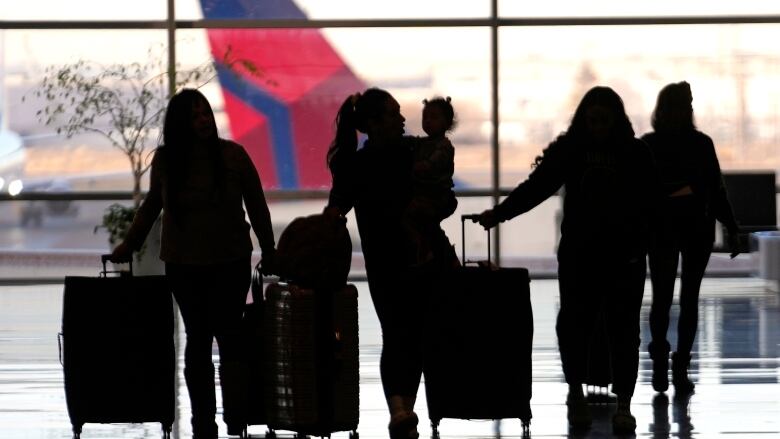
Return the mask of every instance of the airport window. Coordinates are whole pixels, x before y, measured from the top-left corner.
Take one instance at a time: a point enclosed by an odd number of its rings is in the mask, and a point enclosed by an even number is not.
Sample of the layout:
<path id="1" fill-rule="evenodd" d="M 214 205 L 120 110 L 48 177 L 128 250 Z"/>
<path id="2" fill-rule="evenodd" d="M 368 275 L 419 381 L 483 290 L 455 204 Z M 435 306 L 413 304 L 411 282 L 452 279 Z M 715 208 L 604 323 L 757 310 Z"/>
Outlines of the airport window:
<path id="1" fill-rule="evenodd" d="M 762 0 L 745 0 L 738 2 L 727 0 L 713 0 L 705 2 L 694 0 L 667 0 L 645 1 L 595 0 L 584 2 L 569 0 L 553 0 L 542 2 L 521 2 L 514 0 L 498 0 L 499 13 L 501 17 L 645 17 L 708 16 L 747 15 L 758 16 L 762 14 L 776 14 L 780 12 L 780 5 Z"/>
<path id="2" fill-rule="evenodd" d="M 725 169 L 780 169 L 780 132 L 777 121 L 780 117 L 780 49 L 774 42 L 780 39 L 780 25 L 733 25 L 524 27 L 500 29 L 501 144 L 502 176 L 509 177 L 520 170 L 529 171 L 532 160 L 556 135 L 565 130 L 580 98 L 591 86 L 605 84 L 614 88 L 622 98 L 635 131 L 639 135 L 652 131 L 651 116 L 659 90 L 667 84 L 685 80 L 691 84 L 695 117 L 698 127 L 712 137 L 719 156 L 721 167 Z M 537 45 L 524 45 L 523 41 L 545 42 Z M 513 181 L 501 180 L 504 186 L 517 183 Z"/>
<path id="3" fill-rule="evenodd" d="M 60 22 L 69 21 L 102 20 L 118 21 L 123 20 L 165 20 L 167 14 L 166 1 L 162 0 L 107 1 L 99 0 L 72 0 L 64 1 L 42 0 L 28 0 L 24 1 L 6 1 L 0 2 L 0 17 L 7 22 L 16 20 L 35 21 L 55 20 Z"/>
<path id="4" fill-rule="evenodd" d="M 221 0 L 141 0 L 119 6 L 94 0 L 63 2 L 35 0 L 23 4 L 1 5 L 3 125 L 13 139 L 22 138 L 32 160 L 25 171 L 35 176 L 66 177 L 76 168 L 83 175 L 121 174 L 125 159 L 94 135 L 58 138 L 34 116 L 40 101 L 20 98 L 37 83 L 45 67 L 89 58 L 105 64 L 144 61 L 151 46 L 162 48 L 164 59 L 174 55 L 180 71 L 216 61 L 218 76 L 201 87 L 216 109 L 220 133 L 263 153 L 253 156 L 274 204 L 278 230 L 299 213 L 320 211 L 330 183 L 321 150 L 330 142 L 335 109 L 348 94 L 370 85 L 389 89 L 401 103 L 409 134 L 420 134 L 420 100 L 433 95 L 452 96 L 460 124 L 450 137 L 456 147 L 456 182 L 461 201 L 457 214 L 485 209 L 529 174 L 534 157 L 558 134 L 565 129 L 581 95 L 593 84 L 611 85 L 622 97 L 637 134 L 650 131 L 650 117 L 658 90 L 667 83 L 686 79 L 693 86 L 695 115 L 700 128 L 714 138 L 723 169 L 779 169 L 780 53 L 775 44 L 780 38 L 780 6 L 762 1 L 701 3 L 688 1 L 630 2 L 607 0 L 586 3 L 558 0 L 534 4 L 503 0 L 465 2 L 431 1 L 279 0 L 258 3 Z M 560 199 L 555 196 L 527 216 L 503 226 L 495 248 L 504 258 L 554 255 Z M 107 200 L 94 200 L 94 191 L 109 191 L 125 200 L 130 188 L 129 170 L 125 178 L 68 178 L 73 199 L 93 197 L 93 201 L 73 201 L 84 205 L 79 225 L 90 233 Z M 3 193 L 3 228 L 18 224 L 25 201 L 12 201 Z M 76 154 L 81 147 L 83 162 L 56 163 L 48 148 L 57 148 L 57 157 Z M 312 53 L 303 65 L 282 65 L 292 59 L 272 50 L 297 50 L 299 60 Z M 232 60 L 249 61 L 258 69 L 250 74 L 242 67 L 226 69 L 226 53 Z M 448 234 L 458 243 L 460 223 L 454 216 L 444 223 Z M 19 243 L 14 234 L 0 248 L 58 245 Z M 483 249 L 475 233 L 475 241 L 467 243 L 467 251 L 479 256 Z M 249 103 L 241 91 L 262 92 Z M 274 41 L 273 49 L 259 50 L 262 41 Z M 9 155 L 0 158 L 2 167 L 16 160 Z M 296 129 L 296 125 L 317 124 L 318 129 Z M 80 241 L 91 248 L 97 241 L 85 238 Z"/>
<path id="5" fill-rule="evenodd" d="M 329 19 L 340 20 L 365 19 L 431 19 L 454 18 L 486 18 L 490 16 L 490 0 L 471 0 L 467 2 L 453 2 L 449 0 L 427 0 L 423 2 L 412 0 L 397 0 L 393 1 L 377 0 L 334 0 L 330 1 L 310 0 L 295 0 L 294 5 L 287 1 L 244 2 L 249 5 L 245 14 L 241 17 L 236 17 L 233 11 L 225 5 L 231 3 L 220 0 L 176 0 L 177 19 L 229 19 L 233 18 L 256 19 L 262 18 L 296 20 L 312 19 L 317 20 Z M 268 7 L 274 5 L 279 7 Z"/>

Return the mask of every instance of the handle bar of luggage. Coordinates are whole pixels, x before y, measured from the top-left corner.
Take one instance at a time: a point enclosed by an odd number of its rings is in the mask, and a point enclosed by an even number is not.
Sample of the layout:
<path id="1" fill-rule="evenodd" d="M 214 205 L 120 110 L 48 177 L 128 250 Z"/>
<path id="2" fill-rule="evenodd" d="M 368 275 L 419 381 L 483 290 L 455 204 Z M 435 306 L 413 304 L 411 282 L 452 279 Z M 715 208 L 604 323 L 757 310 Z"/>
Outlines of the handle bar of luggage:
<path id="1" fill-rule="evenodd" d="M 477 222 L 481 216 L 480 214 L 465 214 L 461 215 L 462 247 L 462 265 L 464 266 L 468 263 L 474 263 L 478 265 L 479 261 L 466 260 L 465 251 L 465 225 L 466 221 L 470 220 L 473 222 Z M 491 262 L 491 235 L 489 227 L 487 230 L 487 260 L 489 266 Z"/>
<path id="2" fill-rule="evenodd" d="M 111 254 L 101 254 L 102 271 L 100 274 L 101 277 L 106 277 L 110 273 L 116 273 L 120 275 L 124 273 L 122 270 L 107 270 L 107 262 L 111 261 Z M 132 276 L 133 274 L 133 264 L 132 258 L 128 261 L 129 267 L 129 275 Z"/>

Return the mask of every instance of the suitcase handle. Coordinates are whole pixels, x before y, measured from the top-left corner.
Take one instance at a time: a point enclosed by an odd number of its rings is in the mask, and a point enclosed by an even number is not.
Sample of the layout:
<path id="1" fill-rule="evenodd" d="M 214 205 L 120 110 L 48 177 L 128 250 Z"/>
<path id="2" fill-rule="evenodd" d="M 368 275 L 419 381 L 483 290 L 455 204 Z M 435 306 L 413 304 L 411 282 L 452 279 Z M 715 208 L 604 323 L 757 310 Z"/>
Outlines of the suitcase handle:
<path id="1" fill-rule="evenodd" d="M 464 267 L 467 263 L 474 263 L 478 265 L 479 261 L 472 261 L 466 260 L 465 253 L 465 225 L 467 220 L 471 220 L 473 222 L 477 222 L 481 215 L 479 214 L 461 214 L 462 236 L 462 257 L 461 262 Z M 491 264 L 491 238 L 490 229 L 487 229 L 487 258 L 488 266 L 492 265 Z"/>
<path id="2" fill-rule="evenodd" d="M 107 270 L 107 262 L 111 261 L 111 254 L 101 254 L 102 271 L 100 273 L 100 277 L 107 277 L 107 274 L 112 273 L 116 273 L 120 275 L 126 273 L 121 270 Z M 133 275 L 133 271 L 132 259 L 128 262 L 129 266 L 129 273 L 131 277 Z"/>

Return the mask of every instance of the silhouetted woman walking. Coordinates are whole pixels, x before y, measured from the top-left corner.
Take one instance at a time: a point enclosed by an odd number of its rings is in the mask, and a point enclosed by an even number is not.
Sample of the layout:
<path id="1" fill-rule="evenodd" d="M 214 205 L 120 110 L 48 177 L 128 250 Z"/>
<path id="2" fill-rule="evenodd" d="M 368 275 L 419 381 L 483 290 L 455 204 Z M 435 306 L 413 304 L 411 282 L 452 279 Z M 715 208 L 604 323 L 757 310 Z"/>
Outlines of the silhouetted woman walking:
<path id="1" fill-rule="evenodd" d="M 648 347 L 653 363 L 653 388 L 661 393 L 668 388 L 668 361 L 670 345 L 666 337 L 679 259 L 682 258 L 677 350 L 672 356 L 673 383 L 678 395 L 690 394 L 695 387 L 688 376 L 692 348 L 697 329 L 699 289 L 713 247 L 716 218 L 727 226 L 732 259 L 738 254 L 737 225 L 723 185 L 721 172 L 712 139 L 695 128 L 690 87 L 686 81 L 667 85 L 660 91 L 652 120 L 653 132 L 642 137 L 654 153 L 662 186 L 663 195 L 656 230 L 656 237 L 650 249 L 649 258 L 653 296 L 650 318 L 652 340 Z"/>
<path id="2" fill-rule="evenodd" d="M 588 344 L 602 309 L 605 314 L 610 351 L 613 391 L 618 397 L 618 406 L 612 420 L 615 433 L 629 433 L 636 429 L 636 421 L 629 409 L 638 373 L 639 323 L 645 276 L 650 221 L 656 196 L 656 181 L 652 157 L 646 145 L 636 138 L 620 97 L 609 87 L 594 87 L 586 93 L 576 110 L 569 128 L 547 147 L 536 161 L 534 171 L 502 203 L 480 215 L 479 223 L 487 228 L 527 212 L 564 187 L 563 218 L 558 252 L 560 304 L 556 327 L 564 375 L 569 387 L 567 402 L 569 423 L 574 429 L 590 427 L 592 419 L 581 388 L 586 379 Z"/>
<path id="3" fill-rule="evenodd" d="M 418 418 L 414 411 L 416 396 L 421 379 L 423 360 L 423 329 L 428 296 L 443 285 L 442 274 L 451 265 L 452 251 L 441 229 L 435 230 L 429 238 L 434 244 L 433 259 L 422 266 L 410 267 L 408 258 L 409 236 L 403 226 L 403 217 L 412 196 L 412 143 L 419 139 L 404 136 L 404 120 L 398 102 L 386 91 L 371 87 L 363 93 L 348 98 L 340 108 L 337 118 L 337 131 L 328 155 L 328 164 L 333 176 L 333 184 L 325 214 L 344 215 L 354 208 L 364 256 L 370 294 L 381 326 L 383 343 L 380 365 L 382 383 L 390 414 L 389 431 L 391 439 L 414 439 L 418 437 L 417 429 Z M 358 150 L 358 132 L 367 134 L 365 144 Z"/>
<path id="4" fill-rule="evenodd" d="M 149 191 L 138 211 L 126 238 L 113 252 L 112 261 L 130 260 L 133 250 L 139 249 L 161 210 L 163 214 L 160 258 L 166 263 L 166 273 L 182 316 L 186 333 L 185 365 L 184 374 L 191 402 L 193 437 L 197 439 L 217 439 L 214 367 L 212 360 L 212 342 L 216 337 L 220 358 L 220 380 L 225 408 L 224 419 L 230 435 L 240 435 L 247 423 L 241 416 L 242 406 L 226 407 L 232 403 L 240 403 L 247 373 L 241 349 L 240 324 L 251 278 L 251 243 L 246 216 L 257 235 L 262 251 L 264 272 L 268 272 L 272 264 L 275 249 L 270 215 L 256 169 L 242 146 L 219 138 L 212 109 L 204 96 L 196 90 L 186 89 L 173 96 L 168 104 L 163 130 L 163 145 L 157 149 L 152 164 Z"/>

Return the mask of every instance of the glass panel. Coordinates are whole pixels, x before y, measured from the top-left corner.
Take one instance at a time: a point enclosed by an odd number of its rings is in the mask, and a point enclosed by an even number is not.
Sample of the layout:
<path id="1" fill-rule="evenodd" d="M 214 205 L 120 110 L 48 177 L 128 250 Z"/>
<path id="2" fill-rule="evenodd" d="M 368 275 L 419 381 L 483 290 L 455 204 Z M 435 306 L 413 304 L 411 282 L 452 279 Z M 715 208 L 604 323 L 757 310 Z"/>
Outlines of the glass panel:
<path id="1" fill-rule="evenodd" d="M 167 2 L 159 0 L 110 1 L 100 0 L 28 0 L 26 1 L 6 1 L 0 2 L 0 16 L 4 21 L 23 20 L 55 20 L 59 21 L 78 20 L 164 20 L 167 15 Z"/>
<path id="2" fill-rule="evenodd" d="M 552 196 L 532 210 L 500 225 L 502 266 L 525 266 L 532 269 L 524 258 L 534 258 L 534 264 L 539 263 L 538 257 L 555 258 L 559 236 L 562 203 L 562 199 L 557 196 Z M 534 273 L 538 275 L 545 271 L 544 264 L 534 267 Z"/>
<path id="3" fill-rule="evenodd" d="M 2 191 L 9 191 L 12 180 L 21 178 L 23 190 L 50 191 L 83 190 L 131 190 L 130 163 L 127 156 L 109 140 L 109 136 L 120 144 L 130 145 L 118 135 L 117 120 L 105 114 L 97 116 L 102 110 L 88 109 L 84 116 L 96 116 L 93 121 L 85 120 L 83 126 L 68 137 L 66 127 L 68 119 L 75 115 L 79 99 L 85 96 L 83 92 L 71 90 L 69 96 L 59 95 L 68 91 L 62 87 L 51 88 L 49 97 L 42 81 L 46 76 L 52 84 L 58 72 L 67 72 L 71 77 L 78 73 L 87 81 L 112 72 L 118 76 L 103 77 L 100 83 L 109 93 L 98 99 L 114 111 L 119 107 L 116 101 L 103 99 L 109 96 L 120 97 L 126 101 L 136 95 L 140 85 L 154 78 L 147 86 L 159 98 L 143 117 L 146 123 L 164 107 L 167 90 L 167 53 L 164 46 L 165 31 L 5 31 L 4 36 L 6 49 L 0 62 L 1 80 L 3 142 L 0 152 L 0 175 L 3 179 Z M 157 144 L 160 120 L 157 124 L 151 123 L 144 144 L 149 153 Z M 53 111 L 61 103 L 63 113 L 47 124 L 46 109 Z M 138 117 L 143 110 L 135 103 L 128 106 Z M 128 142 L 134 139 L 127 130 Z M 131 122 L 130 128 L 140 126 Z"/>
<path id="4" fill-rule="evenodd" d="M 9 250 L 92 250 L 98 252 L 105 252 L 109 249 L 108 235 L 104 229 L 94 227 L 100 224 L 104 210 L 114 201 L 8 201 L 0 203 L 0 249 Z M 130 206 L 133 202 L 118 202 Z M 97 270 L 99 261 L 94 265 Z"/>
<path id="5" fill-rule="evenodd" d="M 474 0 L 466 2 L 454 2 L 446 0 L 427 0 L 423 2 L 412 0 L 397 0 L 392 2 L 377 0 L 265 0 L 261 2 L 255 2 L 235 0 L 176 0 L 176 19 L 302 19 L 392 19 L 415 18 L 487 18 L 490 13 L 490 2 L 486 0 Z"/>
<path id="6" fill-rule="evenodd" d="M 178 31 L 178 55 L 183 67 L 196 65 L 211 55 L 222 65 L 218 80 L 208 85 L 221 87 L 221 100 L 215 92 L 209 95 L 222 122 L 221 134 L 236 140 L 247 148 L 253 158 L 267 188 L 294 189 L 328 189 L 331 181 L 325 162 L 326 151 L 333 135 L 333 123 L 338 109 L 346 97 L 369 86 L 381 87 L 391 92 L 401 105 L 408 133 L 421 136 L 421 100 L 436 95 L 451 95 L 459 120 L 457 128 L 450 136 L 456 147 L 456 177 L 461 187 L 484 187 L 489 181 L 490 152 L 488 30 L 484 29 L 412 29 L 283 29 L 263 30 L 227 29 Z"/>
<path id="7" fill-rule="evenodd" d="M 164 46 L 165 31 L 104 31 L 4 31 L 5 49 L 0 64 L 3 107 L 0 141 L 0 188 L 4 192 L 130 191 L 133 187 L 130 163 L 126 154 L 112 144 L 107 135 L 120 142 L 116 126 L 108 115 L 98 116 L 94 109 L 88 109 L 84 115 L 97 116 L 68 138 L 64 126 L 74 113 L 83 92 L 71 91 L 70 97 L 58 96 L 64 89 L 53 89 L 49 98 L 36 92 L 45 91 L 42 81 L 47 75 L 51 83 L 61 68 L 70 65 L 69 74 L 81 74 L 88 79 L 112 71 L 118 74 L 123 68 L 128 76 L 136 73 L 135 62 L 141 67 L 141 75 L 134 81 L 106 79 L 101 82 L 112 96 L 122 95 L 127 99 L 134 95 L 133 88 L 155 76 L 162 82 L 152 81 L 152 91 L 160 93 L 159 106 L 149 110 L 145 120 L 164 107 L 167 91 L 167 53 Z M 0 203 L 3 221 L 0 225 L 0 248 L 30 249 L 81 248 L 107 248 L 107 240 L 102 231 L 94 231 L 108 202 L 20 201 Z M 151 125 L 152 129 L 145 138 L 146 152 L 140 159 L 147 160 L 158 141 L 159 127 Z M 44 108 L 55 109 L 60 103 L 64 113 L 47 125 Z M 112 100 L 108 106 L 113 110 L 120 107 Z"/>
<path id="8" fill-rule="evenodd" d="M 665 84 L 685 80 L 691 84 L 694 98 L 693 104 L 698 128 L 713 137 L 723 169 L 780 169 L 779 141 L 780 137 L 780 50 L 774 42 L 780 35 L 780 25 L 679 26 L 542 28 L 502 29 L 500 63 L 502 176 L 516 174 L 516 178 L 501 183 L 511 184 L 527 173 L 533 159 L 549 141 L 566 128 L 575 108 L 585 91 L 596 84 L 612 86 L 623 98 L 629 116 L 638 135 L 651 131 L 650 118 L 658 92 Z M 517 44 L 523 41 L 535 41 L 533 45 Z"/>
<path id="9" fill-rule="evenodd" d="M 720 15 L 744 15 L 777 14 L 780 10 L 780 3 L 762 0 L 745 0 L 738 2 L 727 0 L 713 0 L 705 2 L 693 0 L 659 0 L 651 2 L 629 2 L 618 0 L 594 0 L 586 2 L 575 0 L 555 0 L 543 2 L 521 2 L 514 0 L 499 0 L 499 15 L 503 17 L 576 17 L 599 16 L 617 17 L 626 16 L 697 16 Z"/>
<path id="10" fill-rule="evenodd" d="M 528 176 L 534 159 L 550 141 L 567 128 L 575 108 L 586 91 L 594 85 L 608 85 L 620 93 L 637 136 L 651 131 L 651 116 L 659 90 L 668 83 L 685 80 L 691 84 L 697 127 L 712 137 L 723 169 L 759 169 L 780 171 L 780 50 L 773 42 L 780 38 L 780 25 L 709 25 L 705 26 L 655 26 L 502 28 L 500 34 L 500 104 L 501 182 L 503 187 L 513 187 Z M 551 209 L 541 220 L 544 224 L 523 226 L 521 231 L 505 234 L 535 240 L 534 227 L 553 233 L 554 216 Z M 507 246 L 502 253 L 508 256 L 513 252 Z M 554 246 L 544 244 L 548 253 Z"/>

